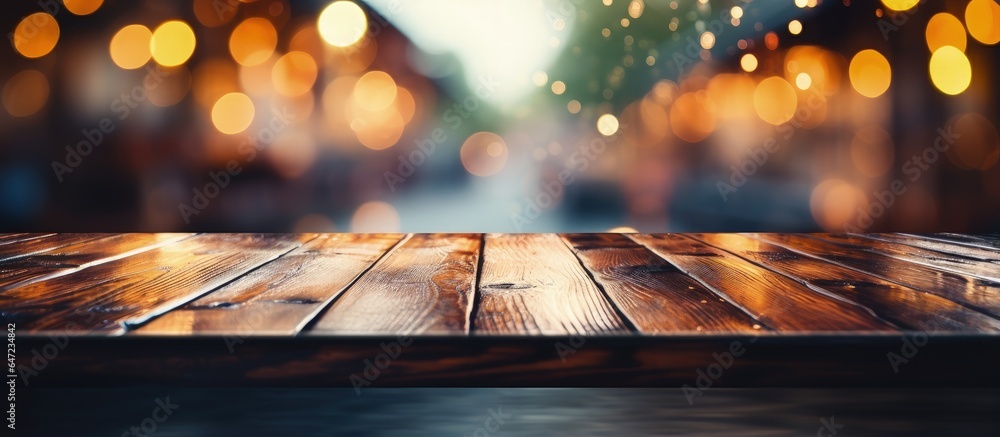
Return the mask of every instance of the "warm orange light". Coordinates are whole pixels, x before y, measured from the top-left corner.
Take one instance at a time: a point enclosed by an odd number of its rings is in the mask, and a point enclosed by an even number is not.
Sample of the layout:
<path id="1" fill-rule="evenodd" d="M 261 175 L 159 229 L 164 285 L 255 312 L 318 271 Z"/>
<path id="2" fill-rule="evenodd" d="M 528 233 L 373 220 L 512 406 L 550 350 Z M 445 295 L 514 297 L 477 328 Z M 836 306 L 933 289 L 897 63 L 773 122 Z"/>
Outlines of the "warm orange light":
<path id="1" fill-rule="evenodd" d="M 895 11 L 905 11 L 911 9 L 916 6 L 919 2 L 919 0 L 882 0 L 882 3 L 888 8 Z"/>
<path id="2" fill-rule="evenodd" d="M 389 107 L 393 102 L 396 96 L 397 90 L 395 82 L 390 75 L 381 71 L 371 71 L 360 78 L 355 86 L 353 97 L 356 103 L 361 107 L 370 111 L 378 111 Z"/>
<path id="3" fill-rule="evenodd" d="M 272 69 L 272 78 L 276 90 L 281 94 L 287 96 L 296 96 L 304 94 L 310 91 L 317 77 L 318 72 L 316 63 L 311 56 L 303 52 L 292 51 L 279 58 Z"/>
<path id="4" fill-rule="evenodd" d="M 205 108 L 212 108 L 219 98 L 228 93 L 239 91 L 238 74 L 236 67 L 231 61 L 221 58 L 212 58 L 199 63 L 194 71 L 193 86 L 193 93 L 196 101 Z"/>
<path id="5" fill-rule="evenodd" d="M 51 52 L 57 43 L 60 35 L 60 27 L 53 16 L 43 12 L 39 12 L 24 18 L 16 27 L 13 34 L 13 40 L 14 48 L 22 55 L 27 58 L 39 58 Z"/>
<path id="6" fill-rule="evenodd" d="M 763 80 L 758 85 L 754 93 L 754 106 L 759 117 L 766 122 L 775 125 L 779 125 L 791 120 L 795 113 L 797 106 L 797 96 L 794 88 L 784 78 L 774 76 Z"/>
<path id="7" fill-rule="evenodd" d="M 970 62 L 963 52 L 952 46 L 943 46 L 932 54 L 929 67 L 933 84 L 942 92 L 949 95 L 956 95 L 965 91 L 971 83 L 972 73 Z"/>
<path id="8" fill-rule="evenodd" d="M 152 36 L 152 32 L 143 25 L 133 24 L 124 27 L 115 34 L 110 43 L 110 56 L 115 64 L 124 69 L 136 69 L 145 65 L 151 59 L 150 44 Z"/>
<path id="9" fill-rule="evenodd" d="M 682 140 L 692 143 L 700 142 L 705 139 L 714 131 L 716 124 L 716 119 L 710 107 L 711 103 L 705 91 L 694 93 L 685 93 L 678 97 L 671 106 L 669 116 L 672 129 L 675 135 Z"/>
<path id="10" fill-rule="evenodd" d="M 875 50 L 867 49 L 859 52 L 852 58 L 849 69 L 849 75 L 852 85 L 858 93 L 866 97 L 873 98 L 880 96 L 889 88 L 891 81 L 891 67 L 885 57 Z"/>
<path id="11" fill-rule="evenodd" d="M 255 109 L 253 103 L 247 95 L 235 92 L 224 95 L 217 101 L 212 110 L 212 120 L 216 129 L 225 134 L 237 134 L 247 129 L 252 122 L 255 114 Z"/>
<path id="12" fill-rule="evenodd" d="M 169 67 L 183 64 L 190 58 L 194 51 L 196 43 L 194 32 L 188 24 L 182 21 L 175 20 L 165 22 L 156 28 L 153 32 L 150 44 L 151 57 L 160 65 Z"/>
<path id="13" fill-rule="evenodd" d="M 277 44 L 277 32 L 271 22 L 264 18 L 254 17 L 242 22 L 234 28 L 229 40 L 229 49 L 234 60 L 243 66 L 255 66 L 267 61 L 272 55 Z"/>
<path id="14" fill-rule="evenodd" d="M 963 51 L 966 49 L 966 32 L 960 20 L 953 15 L 946 13 L 938 13 L 929 20 L 925 32 L 926 41 L 931 53 L 942 47 L 948 45 L 953 46 Z"/>
<path id="15" fill-rule="evenodd" d="M 995 0 L 971 0 L 966 7 L 965 14 L 966 23 L 970 35 L 975 39 L 981 43 L 989 45 L 994 45 L 1000 42 L 1000 7 Z"/>
<path id="16" fill-rule="evenodd" d="M 104 0 L 63 0 L 63 3 L 67 10 L 76 15 L 88 15 L 96 11 L 102 4 Z"/>

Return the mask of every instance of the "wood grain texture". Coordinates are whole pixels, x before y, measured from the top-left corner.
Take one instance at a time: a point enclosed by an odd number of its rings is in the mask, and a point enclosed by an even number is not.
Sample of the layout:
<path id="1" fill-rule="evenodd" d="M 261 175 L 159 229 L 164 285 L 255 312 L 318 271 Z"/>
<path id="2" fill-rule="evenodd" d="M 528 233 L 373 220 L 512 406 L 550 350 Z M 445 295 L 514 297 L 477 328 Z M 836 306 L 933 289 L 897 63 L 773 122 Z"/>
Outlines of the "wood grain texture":
<path id="1" fill-rule="evenodd" d="M 19 332 L 61 331 L 69 327 L 73 333 L 104 332 L 120 333 L 129 324 L 138 324 L 198 297 L 295 248 L 316 235 L 250 234 L 204 234 L 115 261 L 98 265 L 64 276 L 11 289 L 0 293 L 4 316 L 18 323 Z"/>
<path id="2" fill-rule="evenodd" d="M 976 235 L 945 233 L 938 233 L 934 234 L 906 234 L 919 238 L 941 241 L 954 244 L 965 245 L 971 247 L 975 247 L 990 250 L 1000 250 L 1000 238 L 996 237 L 996 234 L 992 235 Z"/>
<path id="3" fill-rule="evenodd" d="M 854 331 L 858 330 L 891 331 L 895 329 L 893 325 L 877 317 L 869 310 L 856 304 L 820 293 L 784 276 L 758 266 L 726 252 L 677 234 L 648 235 L 637 234 L 629 236 L 699 280 L 770 327 L 782 331 L 806 330 L 815 331 Z"/>
<path id="4" fill-rule="evenodd" d="M 487 334 L 540 334 L 545 335 L 619 333 L 628 332 L 629 328 L 618 315 L 612 305 L 597 287 L 568 246 L 555 234 L 486 234 L 483 255 L 483 262 L 478 290 L 480 300 L 473 318 L 474 333 Z"/>
<path id="5" fill-rule="evenodd" d="M 255 335 L 294 335 L 387 252 L 403 238 L 403 234 L 324 234 L 281 257 L 198 299 L 154 319 L 130 333 L 136 335 L 172 335 L 195 334 L 242 335 L 251 333 Z"/>
<path id="6" fill-rule="evenodd" d="M 363 334 L 368 335 L 388 334 L 413 335 L 468 334 L 480 252 L 481 236 L 477 234 L 418 234 L 410 237 L 374 266 L 338 298 L 329 309 L 318 317 L 309 333 Z"/>
<path id="7" fill-rule="evenodd" d="M 890 242 L 877 240 L 858 235 L 848 234 L 813 234 L 812 237 L 841 244 L 852 249 L 881 254 L 931 268 L 952 272 L 990 281 L 1000 283 L 1000 264 L 969 257 L 951 254 Z"/>
<path id="8" fill-rule="evenodd" d="M 54 233 L 6 233 L 4 234 L 0 234 L 0 245 L 4 245 L 39 238 L 55 235 Z"/>
<path id="9" fill-rule="evenodd" d="M 27 284 L 68 274 L 95 265 L 123 258 L 181 240 L 194 234 L 173 234 L 169 233 L 151 234 L 119 234 L 94 240 L 89 240 L 57 248 L 33 255 L 17 258 L 0 264 L 0 291 Z"/>
<path id="10" fill-rule="evenodd" d="M 563 236 L 579 258 L 608 296 L 639 332 L 656 334 L 673 333 L 711 333 L 736 332 L 751 333 L 761 328 L 761 324 L 746 313 L 723 299 L 666 261 L 624 235 L 616 234 L 568 234 Z"/>
<path id="11" fill-rule="evenodd" d="M 803 234 L 750 234 L 755 238 L 782 246 L 797 252 L 806 254 L 862 272 L 870 274 L 881 279 L 937 295 L 987 313 L 993 316 L 1000 316 L 1000 284 L 946 271 L 935 270 L 882 254 L 849 248 L 832 242 L 812 238 Z"/>
<path id="12" fill-rule="evenodd" d="M 66 246 L 107 237 L 111 236 L 114 234 L 74 233 L 69 233 L 65 234 L 55 234 L 22 240 L 17 241 L 13 244 L 0 245 L 0 263 L 30 256 L 42 253 Z"/>
<path id="13" fill-rule="evenodd" d="M 988 332 L 1000 332 L 1000 320 L 941 297 L 887 281 L 847 268 L 794 252 L 776 245 L 735 234 L 690 234 L 694 238 L 722 249 L 731 250 L 736 254 L 760 266 L 783 274 L 800 283 L 820 292 L 833 294 L 861 305 L 873 311 L 876 315 L 897 325 L 911 330 L 959 332 L 973 330 Z"/>
<path id="14" fill-rule="evenodd" d="M 896 243 L 904 245 L 978 260 L 991 262 L 997 265 L 996 269 L 1000 269 L 1000 249 L 989 249 L 965 245 L 934 239 L 916 237 L 905 234 L 892 233 L 888 234 L 865 234 L 861 236 L 887 242 Z"/>

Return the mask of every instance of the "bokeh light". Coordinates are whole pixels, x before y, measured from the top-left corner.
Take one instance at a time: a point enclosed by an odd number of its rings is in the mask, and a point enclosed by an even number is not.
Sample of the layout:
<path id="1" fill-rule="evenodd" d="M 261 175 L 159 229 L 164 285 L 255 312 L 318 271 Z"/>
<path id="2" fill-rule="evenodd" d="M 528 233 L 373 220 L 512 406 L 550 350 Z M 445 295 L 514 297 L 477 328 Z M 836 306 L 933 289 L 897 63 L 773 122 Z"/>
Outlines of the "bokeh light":
<path id="1" fill-rule="evenodd" d="M 746 120 L 755 116 L 755 111 L 753 105 L 754 94 L 757 84 L 750 76 L 741 74 L 720 74 L 713 77 L 709 82 L 706 89 L 707 95 L 711 103 L 710 107 L 718 118 L 724 120 Z"/>
<path id="2" fill-rule="evenodd" d="M 13 44 L 15 49 L 26 58 L 39 58 L 51 52 L 58 42 L 60 34 L 60 27 L 53 16 L 43 12 L 39 12 L 25 17 L 16 27 L 13 34 Z"/>
<path id="3" fill-rule="evenodd" d="M 560 81 L 554 81 L 551 86 L 551 89 L 554 94 L 558 95 L 562 95 L 566 90 L 566 86 L 564 82 Z"/>
<path id="4" fill-rule="evenodd" d="M 867 49 L 859 52 L 852 58 L 849 69 L 849 75 L 852 85 L 857 92 L 865 97 L 874 98 L 880 96 L 889 88 L 891 81 L 891 68 L 889 63 L 883 55 L 876 51 L 871 49 Z"/>
<path id="5" fill-rule="evenodd" d="M 773 125 L 779 125 L 791 120 L 795 113 L 797 106 L 797 96 L 794 88 L 782 77 L 774 76 L 765 79 L 759 83 L 754 94 L 754 106 L 759 117 L 766 122 Z"/>
<path id="6" fill-rule="evenodd" d="M 4 86 L 2 96 L 3 105 L 9 114 L 16 117 L 24 117 L 32 115 L 39 111 L 47 102 L 50 91 L 48 79 L 41 72 L 34 70 L 25 70 L 11 77 Z"/>
<path id="7" fill-rule="evenodd" d="M 895 11 L 906 11 L 913 8 L 918 4 L 920 0 L 882 0 L 882 3 L 888 8 Z"/>
<path id="8" fill-rule="evenodd" d="M 311 90 L 317 78 L 318 71 L 316 63 L 310 55 L 304 52 L 294 51 L 286 54 L 278 59 L 272 69 L 272 79 L 276 90 L 281 94 L 287 96 L 296 96 L 304 94 Z"/>
<path id="9" fill-rule="evenodd" d="M 597 119 L 596 125 L 598 132 L 605 136 L 609 136 L 614 135 L 618 131 L 619 127 L 619 121 L 614 115 L 610 114 L 603 114 Z"/>
<path id="10" fill-rule="evenodd" d="M 841 179 L 828 179 L 815 186 L 810 199 L 810 208 L 816 223 L 825 230 L 833 232 L 843 232 L 845 226 L 851 224 L 856 217 L 857 211 L 867 207 L 867 199 L 865 195 L 860 189 Z"/>
<path id="11" fill-rule="evenodd" d="M 500 136 L 490 132 L 478 132 L 468 137 L 462 145 L 460 151 L 460 158 L 464 168 L 471 174 L 482 177 L 494 175 L 503 169 L 507 161 L 508 155 L 507 145 Z"/>
<path id="12" fill-rule="evenodd" d="M 952 46 L 943 46 L 932 54 L 930 62 L 930 74 L 933 84 L 942 92 L 949 95 L 956 95 L 962 93 L 969 87 L 972 77 L 971 63 L 962 51 Z"/>
<path id="13" fill-rule="evenodd" d="M 965 14 L 966 24 L 970 35 L 975 39 L 981 43 L 989 45 L 994 45 L 1000 42 L 1000 7 L 995 0 L 971 0 L 966 7 Z"/>
<path id="14" fill-rule="evenodd" d="M 711 103 L 705 90 L 694 93 L 685 93 L 678 97 L 673 103 L 670 110 L 670 124 L 676 136 L 685 141 L 692 143 L 700 142 L 705 139 L 716 129 L 716 119 L 710 107 Z"/>
<path id="15" fill-rule="evenodd" d="M 370 201 L 359 206 L 351 218 L 350 231 L 358 233 L 393 232 L 399 232 L 400 228 L 400 217 L 396 210 L 392 205 L 385 202 L 377 201 Z"/>
<path id="16" fill-rule="evenodd" d="M 740 64 L 742 69 L 747 72 L 752 72 L 756 70 L 758 66 L 758 61 L 756 57 L 752 54 L 744 54 L 741 58 Z"/>
<path id="17" fill-rule="evenodd" d="M 965 51 L 967 42 L 966 31 L 960 20 L 952 14 L 946 13 L 938 13 L 932 17 L 928 22 L 925 33 L 926 41 L 929 49 L 932 53 L 941 47 L 949 45 Z"/>
<path id="18" fill-rule="evenodd" d="M 807 72 L 801 72 L 796 76 L 795 81 L 796 87 L 801 90 L 806 90 L 810 88 L 812 84 L 812 78 Z"/>
<path id="19" fill-rule="evenodd" d="M 189 25 L 182 21 L 174 20 L 163 23 L 154 30 L 150 42 L 150 49 L 152 57 L 158 64 L 168 67 L 177 66 L 186 62 L 194 52 L 196 43 L 195 34 Z"/>
<path id="20" fill-rule="evenodd" d="M 96 11 L 102 4 L 104 0 L 63 0 L 63 3 L 67 10 L 73 14 L 81 16 L 88 15 Z"/>
<path id="21" fill-rule="evenodd" d="M 789 22 L 788 27 L 789 32 L 793 35 L 797 35 L 801 33 L 803 29 L 802 23 L 798 20 L 793 20 Z"/>
<path id="22" fill-rule="evenodd" d="M 205 108 L 211 109 L 222 96 L 232 92 L 239 92 L 238 72 L 236 66 L 230 61 L 221 57 L 204 60 L 195 67 L 193 75 L 193 95 L 198 104 Z"/>
<path id="23" fill-rule="evenodd" d="M 397 91 L 397 87 L 395 82 L 389 74 L 381 71 L 371 71 L 362 76 L 356 83 L 353 96 L 354 101 L 362 108 L 369 111 L 378 111 L 388 107 L 392 104 L 396 97 Z"/>
<path id="24" fill-rule="evenodd" d="M 347 47 L 359 42 L 367 30 L 367 17 L 362 9 L 354 3 L 349 1 L 336 1 L 327 6 L 321 13 L 318 19 L 318 29 L 324 41 L 331 45 L 338 47 Z"/>
<path id="25" fill-rule="evenodd" d="M 148 28 L 142 25 L 135 24 L 124 27 L 115 34 L 112 39 L 109 47 L 111 59 L 115 64 L 124 69 L 136 69 L 145 65 L 151 59 L 150 45 L 152 33 Z"/>
<path id="26" fill-rule="evenodd" d="M 359 117 L 351 120 L 350 126 L 359 142 L 366 147 L 373 150 L 382 150 L 393 146 L 397 144 L 405 128 L 405 124 L 401 114 L 393 108 L 376 114 L 371 114 L 375 121 Z"/>
<path id="27" fill-rule="evenodd" d="M 229 49 L 234 60 L 243 66 L 255 66 L 267 61 L 273 53 L 278 41 L 277 32 L 271 22 L 264 18 L 254 17 L 243 21 L 233 29 L 229 41 Z"/>
<path id="28" fill-rule="evenodd" d="M 273 68 L 277 58 L 271 57 L 261 64 L 250 66 L 242 66 L 238 67 L 239 83 L 244 93 L 256 97 L 272 96 L 275 92 L 272 78 Z"/>
<path id="29" fill-rule="evenodd" d="M 394 106 L 403 119 L 404 123 L 409 123 L 413 118 L 416 112 L 416 106 L 417 104 L 411 92 L 403 87 L 397 86 L 397 91 Z"/>
<path id="30" fill-rule="evenodd" d="M 255 108 L 253 103 L 247 95 L 236 92 L 223 95 L 215 104 L 211 112 L 212 121 L 217 130 L 225 134 L 236 134 L 242 132 L 248 128 L 252 122 L 255 114 Z"/>

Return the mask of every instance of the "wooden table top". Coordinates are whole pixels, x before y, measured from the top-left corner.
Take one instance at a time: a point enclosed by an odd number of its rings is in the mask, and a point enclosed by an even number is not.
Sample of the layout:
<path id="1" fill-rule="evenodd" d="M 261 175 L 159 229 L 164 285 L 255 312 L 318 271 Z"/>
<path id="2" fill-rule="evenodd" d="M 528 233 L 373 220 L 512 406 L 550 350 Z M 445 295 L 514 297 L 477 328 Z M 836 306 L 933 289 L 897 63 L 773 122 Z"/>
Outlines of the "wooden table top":
<path id="1" fill-rule="evenodd" d="M 426 374 L 447 358 L 463 357 L 467 379 L 447 379 L 456 385 L 478 384 L 487 373 L 498 384 L 518 384 L 517 364 L 550 371 L 570 354 L 587 355 L 584 373 L 536 373 L 526 381 L 573 385 L 599 372 L 614 375 L 607 384 L 654 382 L 668 385 L 687 378 L 663 370 L 695 369 L 732 341 L 760 341 L 757 364 L 781 362 L 772 371 L 811 361 L 813 378 L 837 373 L 844 360 L 823 358 L 835 353 L 869 353 L 860 366 L 885 366 L 886 355 L 910 335 L 934 336 L 941 348 L 924 356 L 925 374 L 933 374 L 961 359 L 987 356 L 997 363 L 1000 326 L 1000 235 L 820 234 L 0 234 L 0 313 L 29 345 L 44 345 L 49 337 L 69 336 L 88 345 L 65 355 L 63 384 L 82 374 L 99 354 L 138 353 L 131 378 L 141 381 L 148 375 L 211 379 L 225 375 L 229 367 L 195 366 L 175 375 L 170 368 L 144 374 L 167 355 L 185 363 L 215 355 L 221 363 L 237 344 L 246 356 L 234 381 L 251 379 L 250 374 L 305 384 L 301 363 L 320 361 L 323 373 L 378 353 L 379 339 L 418 338 L 422 346 L 409 355 Z M 442 380 L 441 375 L 417 380 L 397 374 L 396 385 Z M 331 378 L 324 383 L 343 386 L 346 380 Z M 277 372 L 288 365 L 298 366 L 294 372 Z M 281 362 L 259 365 L 279 354 Z M 760 374 L 743 382 L 761 382 Z M 655 378 L 641 372 L 661 372 Z"/>
<path id="2" fill-rule="evenodd" d="M 992 333 L 1000 332 L 1000 240 L 997 236 L 872 234 L 867 235 L 797 234 L 198 234 L 0 234 L 0 295 L 4 316 L 20 325 L 20 332 L 119 335 L 165 334 L 336 335 L 575 335 L 742 333 L 894 332 L 905 331 Z"/>

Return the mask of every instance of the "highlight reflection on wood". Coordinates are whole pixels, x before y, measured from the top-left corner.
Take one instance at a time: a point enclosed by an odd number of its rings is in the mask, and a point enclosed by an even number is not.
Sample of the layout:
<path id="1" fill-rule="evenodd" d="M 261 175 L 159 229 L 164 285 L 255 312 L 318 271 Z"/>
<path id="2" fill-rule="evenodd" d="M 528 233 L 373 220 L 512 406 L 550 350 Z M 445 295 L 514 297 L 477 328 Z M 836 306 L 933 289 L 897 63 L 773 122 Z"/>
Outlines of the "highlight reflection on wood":
<path id="1" fill-rule="evenodd" d="M 16 327 L 19 364 L 32 366 L 33 352 L 61 347 L 31 386 L 125 386 L 156 384 L 251 386 L 355 386 L 358 374 L 377 375 L 377 386 L 564 386 L 676 386 L 695 383 L 698 374 L 736 346 L 745 351 L 713 383 L 713 387 L 786 386 L 952 386 L 1000 387 L 1000 249 L 1000 237 L 993 235 L 821 234 L 0 234 L 0 317 Z M 895 352 L 906 361 L 886 359 Z M 377 372 L 364 366 L 378 362 Z"/>
<path id="2" fill-rule="evenodd" d="M 0 234 L 0 297 L 5 318 L 19 323 L 20 332 L 68 331 L 72 334 L 182 335 L 187 334 L 293 335 L 619 335 L 631 332 L 650 335 L 728 333 L 863 332 L 937 331 L 946 332 L 1000 332 L 1000 242 L 996 236 L 877 234 L 865 235 L 805 234 L 429 234 L 199 234 Z"/>

